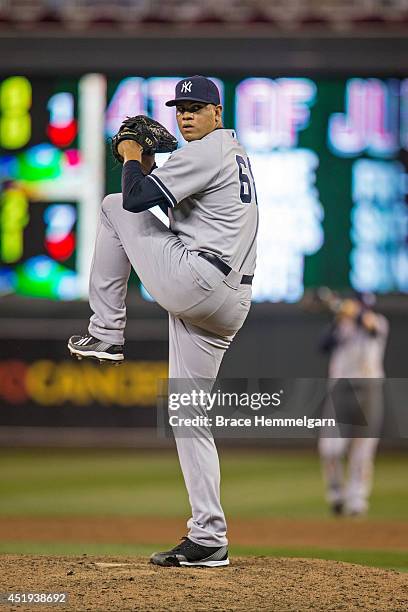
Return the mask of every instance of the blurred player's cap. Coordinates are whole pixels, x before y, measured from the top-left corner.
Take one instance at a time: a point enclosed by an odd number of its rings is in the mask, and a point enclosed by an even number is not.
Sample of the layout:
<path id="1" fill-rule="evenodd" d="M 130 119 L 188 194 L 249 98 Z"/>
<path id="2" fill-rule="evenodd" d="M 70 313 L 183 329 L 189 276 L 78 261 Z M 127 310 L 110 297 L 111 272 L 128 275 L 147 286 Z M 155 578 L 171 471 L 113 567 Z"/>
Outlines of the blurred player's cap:
<path id="1" fill-rule="evenodd" d="M 175 90 L 175 99 L 166 102 L 166 106 L 174 106 L 184 101 L 190 101 L 203 102 L 209 104 L 220 105 L 220 96 L 217 86 L 209 79 L 200 75 L 196 75 L 184 79 L 177 83 Z"/>

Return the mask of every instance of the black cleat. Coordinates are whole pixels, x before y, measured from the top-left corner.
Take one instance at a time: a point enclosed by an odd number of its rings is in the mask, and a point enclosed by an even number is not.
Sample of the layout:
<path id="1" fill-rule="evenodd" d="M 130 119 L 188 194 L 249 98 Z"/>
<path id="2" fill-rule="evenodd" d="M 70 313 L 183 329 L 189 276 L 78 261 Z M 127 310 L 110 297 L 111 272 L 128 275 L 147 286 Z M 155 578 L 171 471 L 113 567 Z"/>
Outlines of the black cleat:
<path id="1" fill-rule="evenodd" d="M 153 553 L 150 558 L 150 563 L 161 566 L 168 567 L 178 567 L 182 566 L 193 567 L 217 567 L 229 565 L 228 550 L 228 546 L 216 547 L 209 547 L 196 544 L 186 537 L 183 537 L 181 543 L 169 551 Z"/>
<path id="2" fill-rule="evenodd" d="M 331 506 L 331 510 L 332 514 L 336 516 L 340 516 L 344 514 L 344 507 L 343 502 L 339 501 L 338 502 L 334 502 Z"/>
<path id="3" fill-rule="evenodd" d="M 68 342 L 68 348 L 72 356 L 76 357 L 79 360 L 86 358 L 90 358 L 98 360 L 102 363 L 111 362 L 109 363 L 118 364 L 124 360 L 123 347 L 122 345 L 112 345 L 96 338 L 90 335 L 81 336 L 77 335 L 71 337 Z"/>

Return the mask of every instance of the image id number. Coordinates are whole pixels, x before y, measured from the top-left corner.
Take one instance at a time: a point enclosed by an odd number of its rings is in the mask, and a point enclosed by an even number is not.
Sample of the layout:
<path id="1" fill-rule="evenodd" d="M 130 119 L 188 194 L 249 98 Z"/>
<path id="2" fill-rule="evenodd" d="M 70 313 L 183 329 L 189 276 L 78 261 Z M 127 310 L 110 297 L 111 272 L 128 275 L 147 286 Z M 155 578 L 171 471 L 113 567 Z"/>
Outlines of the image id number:
<path id="1" fill-rule="evenodd" d="M 68 597 L 67 593 L 51 593 L 47 592 L 42 593 L 26 592 L 12 592 L 0 594 L 0 603 L 7 604 L 21 604 L 25 603 L 30 604 L 64 604 L 68 602 Z"/>

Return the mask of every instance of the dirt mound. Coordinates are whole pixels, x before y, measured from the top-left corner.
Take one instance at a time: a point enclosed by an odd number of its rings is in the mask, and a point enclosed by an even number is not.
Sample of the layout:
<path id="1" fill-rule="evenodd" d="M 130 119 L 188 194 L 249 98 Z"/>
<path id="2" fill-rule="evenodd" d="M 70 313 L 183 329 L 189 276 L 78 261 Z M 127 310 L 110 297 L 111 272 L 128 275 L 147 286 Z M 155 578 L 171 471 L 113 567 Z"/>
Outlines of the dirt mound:
<path id="1" fill-rule="evenodd" d="M 59 557 L 4 555 L 0 559 L 0 588 L 1 592 L 20 591 L 35 593 L 69 593 L 68 605 L 10 606 L 9 610 L 23 611 L 57 610 L 114 612 L 188 609 L 192 611 L 254 611 L 265 610 L 278 612 L 311 610 L 318 611 L 361 610 L 406 612 L 408 597 L 408 575 L 394 571 L 369 568 L 340 562 L 304 559 L 280 559 L 265 557 L 233 558 L 229 567 L 214 569 L 161 568 L 148 564 L 146 558 L 80 557 Z"/>

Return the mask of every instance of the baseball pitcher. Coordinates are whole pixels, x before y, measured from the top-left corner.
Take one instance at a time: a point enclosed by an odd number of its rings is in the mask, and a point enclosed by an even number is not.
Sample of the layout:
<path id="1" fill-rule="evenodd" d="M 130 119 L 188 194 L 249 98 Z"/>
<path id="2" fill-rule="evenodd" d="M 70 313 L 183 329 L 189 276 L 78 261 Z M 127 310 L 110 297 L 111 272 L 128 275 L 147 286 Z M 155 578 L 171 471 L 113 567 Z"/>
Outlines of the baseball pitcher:
<path id="1" fill-rule="evenodd" d="M 103 201 L 90 278 L 90 305 L 93 312 L 87 335 L 71 337 L 68 344 L 70 352 L 79 358 L 90 358 L 118 362 L 124 359 L 124 334 L 126 322 L 125 300 L 131 265 L 150 294 L 169 314 L 169 384 L 180 379 L 189 379 L 193 388 L 197 380 L 215 380 L 223 357 L 235 335 L 246 319 L 251 303 L 251 286 L 255 267 L 258 215 L 255 185 L 248 156 L 238 141 L 234 131 L 223 127 L 219 91 L 212 81 L 202 76 L 194 76 L 182 80 L 176 85 L 175 98 L 165 104 L 175 107 L 179 130 L 188 144 L 172 153 L 161 169 L 154 165 L 154 152 L 173 151 L 176 141 L 163 126 L 145 117 L 128 118 L 113 141 L 114 154 L 123 164 L 121 193 L 108 195 Z M 205 436 L 175 437 L 180 462 L 193 514 L 188 522 L 188 535 L 173 550 L 152 554 L 151 562 L 161 566 L 200 565 L 216 567 L 229 564 L 225 520 L 220 501 L 220 475 L 217 451 L 211 433 Z M 148 210 L 157 204 L 169 215 L 169 229 Z M 191 406 L 191 416 L 199 409 Z"/>

